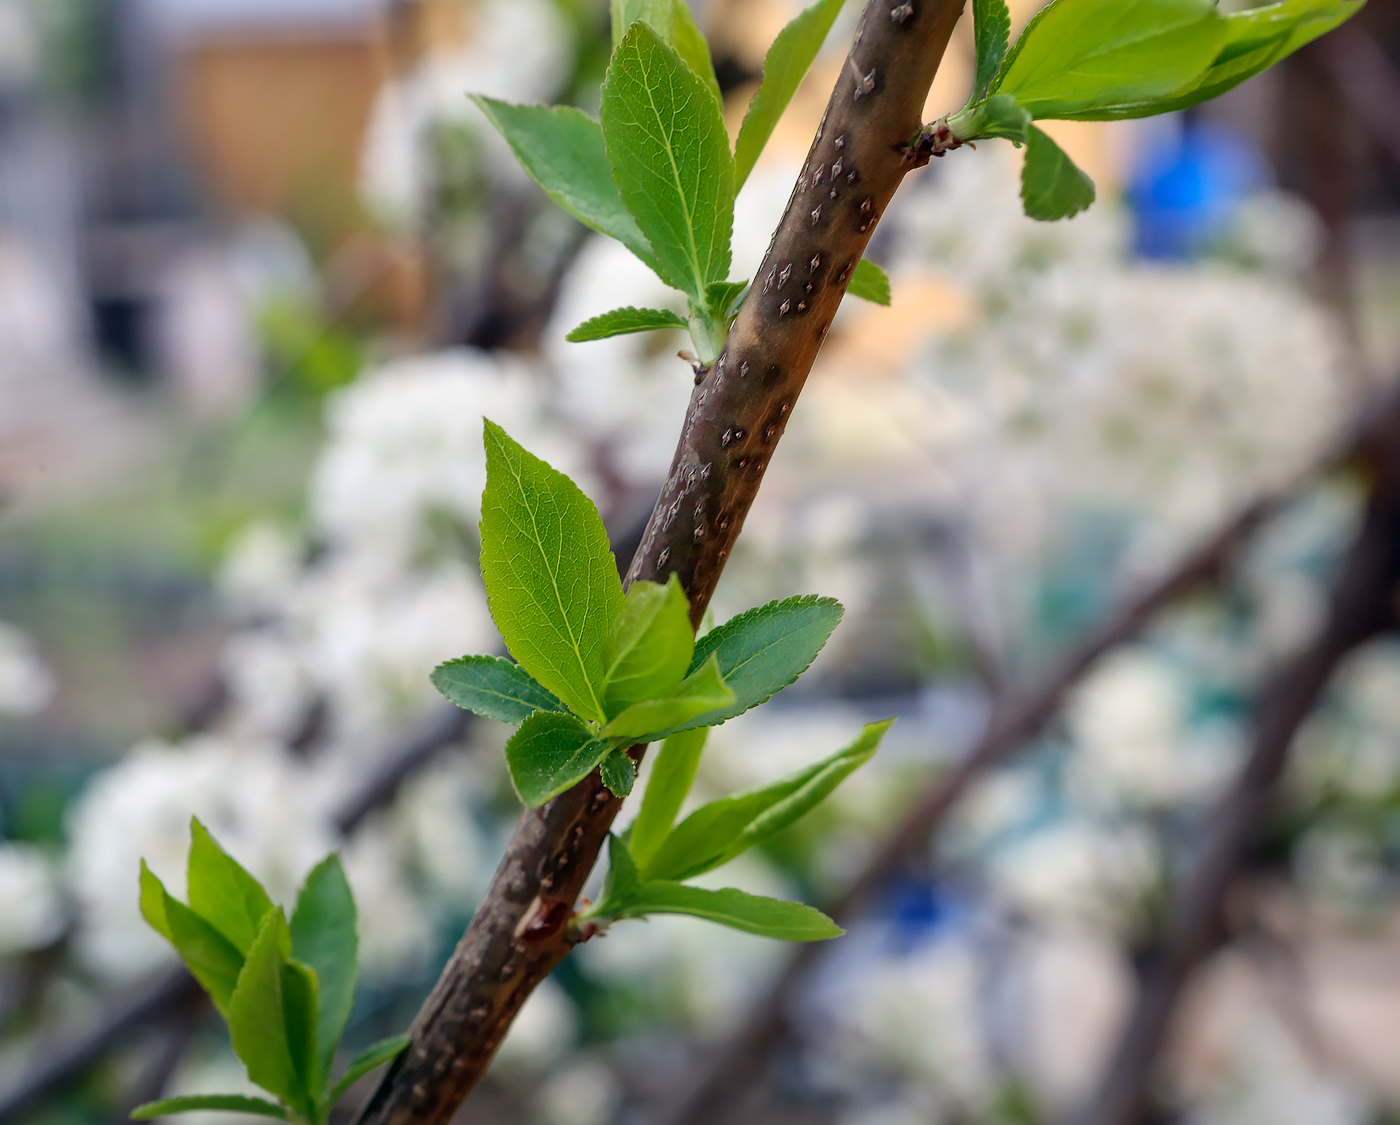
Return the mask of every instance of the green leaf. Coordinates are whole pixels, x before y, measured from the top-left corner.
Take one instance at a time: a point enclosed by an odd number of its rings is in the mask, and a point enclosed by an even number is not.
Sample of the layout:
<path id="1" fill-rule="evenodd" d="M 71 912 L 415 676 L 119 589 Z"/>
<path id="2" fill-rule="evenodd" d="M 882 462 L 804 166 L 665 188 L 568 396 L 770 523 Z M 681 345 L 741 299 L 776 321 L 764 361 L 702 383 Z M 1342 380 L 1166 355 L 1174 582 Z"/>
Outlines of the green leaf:
<path id="1" fill-rule="evenodd" d="M 600 775 L 604 784 L 615 796 L 626 797 L 631 793 L 636 777 L 636 765 L 628 754 L 623 749 L 617 749 L 603 759 L 600 765 Z"/>
<path id="2" fill-rule="evenodd" d="M 515 724 L 537 711 L 565 711 L 564 705 L 517 664 L 500 656 L 474 655 L 447 662 L 435 669 L 430 678 L 437 690 L 453 704 L 487 718 Z"/>
<path id="3" fill-rule="evenodd" d="M 588 227 L 618 240 L 653 270 L 657 270 L 656 257 L 632 215 L 623 204 L 609 166 L 600 124 L 576 108 L 515 105 L 475 94 L 474 101 L 509 144 L 524 169 L 559 206 Z"/>
<path id="4" fill-rule="evenodd" d="M 845 932 L 828 917 L 810 906 L 753 895 L 733 888 L 710 890 L 667 881 L 642 882 L 634 892 L 625 917 L 641 917 L 652 914 L 678 914 L 698 917 L 749 933 L 783 940 L 805 942 L 835 938 Z"/>
<path id="5" fill-rule="evenodd" d="M 318 982 L 315 970 L 298 960 L 288 960 L 282 966 L 281 977 L 284 1019 L 290 1054 L 301 1088 L 306 1093 L 308 1105 L 312 1105 L 324 1086 L 328 1071 L 318 1050 Z"/>
<path id="6" fill-rule="evenodd" d="M 609 863 L 600 899 L 582 916 L 614 919 L 628 916 L 626 911 L 634 899 L 640 883 L 637 867 L 627 845 L 616 834 L 610 833 L 608 839 Z"/>
<path id="7" fill-rule="evenodd" d="M 672 829 L 677 815 L 693 784 L 709 730 L 702 728 L 674 735 L 664 741 L 655 757 L 640 811 L 630 830 L 628 846 L 638 865 L 646 866 Z"/>
<path id="8" fill-rule="evenodd" d="M 963 142 L 995 137 L 1007 139 L 1018 145 L 1025 145 L 1032 117 L 1011 95 L 996 94 L 951 116 L 948 120 L 949 130 Z"/>
<path id="9" fill-rule="evenodd" d="M 316 1022 L 316 1051 L 322 1077 L 329 1075 L 339 1041 L 351 1012 L 356 984 L 358 946 L 356 905 L 339 857 L 331 854 L 311 871 L 301 888 L 289 928 L 293 955 L 314 970 L 318 984 L 318 1000 Z"/>
<path id="10" fill-rule="evenodd" d="M 199 1111 L 224 1111 L 240 1114 L 266 1116 L 289 1121 L 290 1115 L 284 1107 L 261 1098 L 231 1094 L 206 1094 L 174 1097 L 145 1103 L 135 1108 L 130 1115 L 133 1120 L 148 1120 L 180 1113 Z"/>
<path id="11" fill-rule="evenodd" d="M 669 697 L 640 702 L 625 709 L 607 724 L 600 733 L 602 738 L 643 740 L 679 729 L 690 724 L 696 716 L 714 713 L 732 705 L 735 700 L 734 692 L 725 684 L 716 659 L 710 658 L 683 680 Z"/>
<path id="12" fill-rule="evenodd" d="M 857 739 L 828 757 L 776 781 L 712 802 L 695 811 L 670 833 L 652 856 L 638 865 L 646 879 L 686 879 L 718 867 L 796 821 L 825 799 L 847 776 L 872 757 L 893 720 L 867 725 Z"/>
<path id="13" fill-rule="evenodd" d="M 612 46 L 616 49 L 632 25 L 639 20 L 645 21 L 664 39 L 669 42 L 671 38 L 674 9 L 672 0 L 613 0 L 611 7 Z"/>
<path id="14" fill-rule="evenodd" d="M 1031 218 L 1044 221 L 1052 221 L 1070 217 L 1089 207 L 1097 197 L 1093 181 L 1080 170 L 1050 137 L 1033 125 L 1030 130 L 1022 175 L 1022 196 L 1025 212 Z"/>
<path id="15" fill-rule="evenodd" d="M 1084 115 L 1084 119 L 1105 120 L 1137 118 L 1186 109 L 1216 97 L 1270 67 L 1308 43 L 1337 27 L 1361 9 L 1363 0 L 1284 0 L 1284 2 L 1225 15 L 1226 37 L 1222 49 L 1210 67 L 1193 80 L 1165 97 L 1107 105 Z"/>
<path id="16" fill-rule="evenodd" d="M 627 592 L 623 607 L 612 623 L 605 649 L 606 685 L 604 703 L 606 713 L 612 716 L 639 702 L 670 696 L 687 674 L 694 649 L 694 632 L 689 619 L 689 604 L 676 575 L 672 573 L 666 585 L 643 581 L 635 582 Z"/>
<path id="17" fill-rule="evenodd" d="M 834 599 L 802 595 L 743 612 L 698 640 L 691 667 L 694 671 L 712 654 L 716 656 L 726 685 L 734 692 L 736 702 L 718 711 L 701 715 L 674 730 L 659 732 L 662 736 L 697 727 L 716 725 L 762 703 L 797 679 L 810 665 L 842 617 L 843 609 Z"/>
<path id="18" fill-rule="evenodd" d="M 261 884 L 221 848 L 196 817 L 191 819 L 191 846 L 188 855 L 187 883 L 190 908 L 221 932 L 245 956 L 259 931 L 263 917 L 272 910 L 272 904 Z"/>
<path id="19" fill-rule="evenodd" d="M 727 328 L 736 316 L 749 287 L 749 281 L 726 281 L 712 283 L 707 287 L 705 297 L 707 308 L 713 315 L 723 319 Z"/>
<path id="20" fill-rule="evenodd" d="M 545 712 L 539 712 L 525 719 L 505 747 L 507 762 L 517 792 L 528 807 L 535 808 L 575 785 L 590 773 L 613 748 L 607 743 L 599 740 L 574 716 Z"/>
<path id="21" fill-rule="evenodd" d="M 601 112 L 605 148 L 621 198 L 654 249 L 658 276 L 698 301 L 709 283 L 725 279 L 729 269 L 734 195 L 734 169 L 720 108 L 706 85 L 645 22 L 631 26 L 614 54 L 603 82 Z"/>
<path id="22" fill-rule="evenodd" d="M 162 884 L 142 858 L 140 866 L 140 909 L 143 917 L 150 926 L 169 941 L 174 941 L 166 915 L 164 904 L 166 893 Z"/>
<path id="23" fill-rule="evenodd" d="M 853 271 L 847 292 L 853 296 L 884 306 L 891 305 L 891 291 L 889 279 L 881 267 L 862 257 Z"/>
<path id="24" fill-rule="evenodd" d="M 646 309 L 628 306 L 616 309 L 587 320 L 568 333 L 566 339 L 571 342 L 588 342 L 621 335 L 668 328 L 687 328 L 688 323 L 684 318 L 669 310 Z"/>
<path id="25" fill-rule="evenodd" d="M 976 51 L 976 73 L 974 81 L 974 100 L 982 98 L 999 70 L 1008 50 L 1011 23 L 1009 11 L 1005 0 L 973 0 L 975 45 Z"/>
<path id="26" fill-rule="evenodd" d="M 481 568 L 491 614 L 510 652 L 539 683 L 584 718 L 603 722 L 604 651 L 608 627 L 622 606 L 623 594 L 607 535 L 595 506 L 570 479 L 527 452 L 489 419 L 485 423 L 487 482 L 482 501 L 481 534 Z"/>
<path id="27" fill-rule="evenodd" d="M 207 992 L 221 1013 L 225 1013 L 244 962 L 242 954 L 224 935 L 182 903 L 170 896 L 158 879 L 142 862 L 141 911 L 150 925 L 169 939 L 191 973 Z"/>
<path id="28" fill-rule="evenodd" d="M 1025 29 L 989 90 L 1013 95 L 1035 118 L 1075 119 L 1098 111 L 1101 107 L 1167 95 L 1203 72 L 1222 49 L 1226 24 L 1216 13 L 1214 0 L 1053 0 Z"/>
<path id="29" fill-rule="evenodd" d="M 781 117 L 822 46 L 843 4 L 843 0 L 819 0 L 795 17 L 776 37 L 765 58 L 761 85 L 752 98 L 735 143 L 735 190 L 743 185 Z"/>
<path id="30" fill-rule="evenodd" d="M 280 909 L 276 909 L 267 916 L 248 954 L 228 1007 L 227 1018 L 234 1051 L 244 1063 L 251 1081 L 280 1098 L 301 1115 L 311 1117 L 310 1101 L 293 1057 L 293 1046 L 288 1037 L 288 1022 L 284 1001 L 284 972 L 290 953 L 290 937 L 285 919 Z"/>
<path id="31" fill-rule="evenodd" d="M 671 32 L 666 38 L 689 68 L 706 84 L 718 104 L 722 104 L 722 96 L 708 43 L 696 24 L 691 10 L 686 0 L 673 0 Z"/>
<path id="32" fill-rule="evenodd" d="M 410 1044 L 410 1035 L 400 1034 L 374 1043 L 355 1058 L 328 1094 L 323 1104 L 325 1110 L 333 1107 L 355 1082 L 375 1069 L 399 1055 Z"/>

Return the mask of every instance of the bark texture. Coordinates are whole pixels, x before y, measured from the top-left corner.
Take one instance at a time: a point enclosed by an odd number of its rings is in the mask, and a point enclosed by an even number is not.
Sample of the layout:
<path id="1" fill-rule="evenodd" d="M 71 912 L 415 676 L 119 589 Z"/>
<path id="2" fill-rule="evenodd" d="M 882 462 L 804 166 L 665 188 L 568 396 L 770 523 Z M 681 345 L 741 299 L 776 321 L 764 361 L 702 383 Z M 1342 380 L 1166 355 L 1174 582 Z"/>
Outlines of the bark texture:
<path id="1" fill-rule="evenodd" d="M 678 575 L 699 622 L 850 278 L 884 210 L 905 175 L 919 165 L 908 146 L 922 126 L 922 107 L 965 0 L 871 0 L 783 218 L 721 356 L 696 384 L 671 470 L 629 572 L 628 582 Z M 567 921 L 620 805 L 595 775 L 538 810 L 525 813 L 482 904 L 410 1030 L 412 1038 L 360 1115 L 361 1125 L 439 1125 L 448 1121 L 481 1076 L 526 997 L 572 948 Z"/>

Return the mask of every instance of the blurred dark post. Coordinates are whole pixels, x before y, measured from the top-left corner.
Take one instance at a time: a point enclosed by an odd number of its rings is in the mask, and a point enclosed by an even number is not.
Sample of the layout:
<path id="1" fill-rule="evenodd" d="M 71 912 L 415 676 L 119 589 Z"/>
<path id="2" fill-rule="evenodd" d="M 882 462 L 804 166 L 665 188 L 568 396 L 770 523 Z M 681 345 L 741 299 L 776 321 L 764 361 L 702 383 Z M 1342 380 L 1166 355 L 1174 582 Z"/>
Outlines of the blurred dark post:
<path id="1" fill-rule="evenodd" d="M 98 350 L 117 371 L 144 382 L 154 368 L 153 337 L 157 298 L 155 288 L 163 259 L 198 212 L 196 199 L 171 116 L 171 100 L 166 60 L 145 0 L 95 0 L 93 79 L 84 138 L 86 150 L 84 264 Z"/>

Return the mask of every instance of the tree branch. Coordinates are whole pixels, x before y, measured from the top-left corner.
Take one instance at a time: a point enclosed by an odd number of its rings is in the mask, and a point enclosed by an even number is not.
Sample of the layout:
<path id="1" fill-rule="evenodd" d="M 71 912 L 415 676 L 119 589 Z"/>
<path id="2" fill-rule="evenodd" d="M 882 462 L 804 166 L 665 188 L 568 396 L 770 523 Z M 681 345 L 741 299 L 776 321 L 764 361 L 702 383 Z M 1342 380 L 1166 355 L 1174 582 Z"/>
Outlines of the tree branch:
<path id="1" fill-rule="evenodd" d="M 1381 439 L 1371 450 L 1372 491 L 1364 524 L 1350 550 L 1334 586 L 1329 617 L 1313 643 L 1272 678 L 1256 703 L 1253 747 L 1239 777 L 1208 820 L 1196 867 L 1178 894 L 1176 908 L 1160 953 L 1148 972 L 1116 1052 L 1083 1118 L 1087 1125 L 1138 1125 L 1150 1109 L 1150 1089 L 1173 1015 L 1191 973 L 1223 940 L 1222 910 L 1226 896 L 1269 813 L 1297 731 L 1312 710 L 1345 655 L 1396 625 L 1396 588 L 1400 580 L 1400 422 L 1392 410 Z"/>
<path id="2" fill-rule="evenodd" d="M 629 572 L 629 581 L 679 576 L 697 623 L 702 615 L 851 276 L 879 219 L 904 176 L 916 166 L 907 146 L 922 126 L 921 110 L 965 0 L 870 1 L 783 218 L 722 353 L 694 390 L 673 464 Z M 522 819 L 484 901 L 411 1028 L 412 1044 L 396 1061 L 360 1116 L 364 1125 L 440 1125 L 448 1120 L 484 1072 L 525 998 L 570 950 L 568 916 L 621 805 L 594 776 Z"/>

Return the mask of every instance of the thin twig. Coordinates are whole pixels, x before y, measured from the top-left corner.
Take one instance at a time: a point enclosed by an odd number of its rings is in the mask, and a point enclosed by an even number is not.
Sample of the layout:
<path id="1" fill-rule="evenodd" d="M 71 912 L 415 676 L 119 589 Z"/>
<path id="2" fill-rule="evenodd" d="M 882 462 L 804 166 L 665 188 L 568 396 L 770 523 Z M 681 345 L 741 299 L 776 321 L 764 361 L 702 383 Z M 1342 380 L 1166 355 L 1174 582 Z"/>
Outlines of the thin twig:
<path id="1" fill-rule="evenodd" d="M 695 388 L 672 467 L 629 573 L 629 581 L 678 575 L 699 622 L 856 265 L 897 187 L 918 162 L 907 159 L 908 142 L 922 126 L 921 109 L 965 0 L 925 0 L 908 18 L 892 19 L 888 0 L 869 0 L 850 55 L 859 83 L 843 68 L 787 209 L 721 355 Z M 443 1125 L 481 1077 L 524 1000 L 572 947 L 567 919 L 620 806 L 595 775 L 542 808 L 526 812 L 478 912 L 412 1027 L 410 1047 L 398 1057 L 360 1117 L 364 1125 Z"/>

